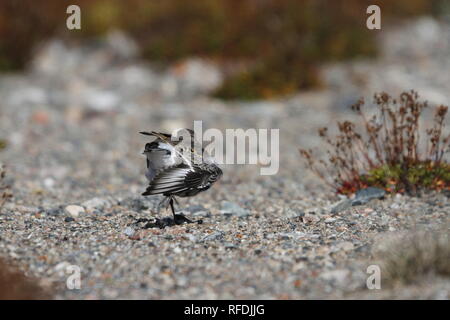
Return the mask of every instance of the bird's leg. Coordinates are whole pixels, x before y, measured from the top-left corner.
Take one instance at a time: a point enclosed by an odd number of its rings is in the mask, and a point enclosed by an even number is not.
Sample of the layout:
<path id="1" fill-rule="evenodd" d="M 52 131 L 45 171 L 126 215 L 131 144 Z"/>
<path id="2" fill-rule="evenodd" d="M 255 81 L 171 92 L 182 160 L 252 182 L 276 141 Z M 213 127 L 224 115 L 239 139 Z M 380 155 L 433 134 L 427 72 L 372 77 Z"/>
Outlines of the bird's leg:
<path id="1" fill-rule="evenodd" d="M 157 213 L 159 216 L 160 211 L 162 206 L 164 206 L 166 202 L 168 199 L 169 198 L 165 197 L 158 203 L 157 209 Z M 166 207 L 168 207 L 168 202 L 167 205 Z"/>
<path id="2" fill-rule="evenodd" d="M 174 197 L 170 197 L 169 202 L 173 215 L 173 217 L 175 224 L 181 224 L 185 222 L 187 223 L 191 223 L 193 222 L 184 216 L 185 215 L 179 214 L 175 214 L 174 203 L 174 201 L 178 203 Z"/>
<path id="3" fill-rule="evenodd" d="M 174 199 L 175 198 L 171 197 L 169 199 L 169 204 L 171 208 L 174 218 L 175 220 L 176 213 L 175 215 L 174 203 Z"/>

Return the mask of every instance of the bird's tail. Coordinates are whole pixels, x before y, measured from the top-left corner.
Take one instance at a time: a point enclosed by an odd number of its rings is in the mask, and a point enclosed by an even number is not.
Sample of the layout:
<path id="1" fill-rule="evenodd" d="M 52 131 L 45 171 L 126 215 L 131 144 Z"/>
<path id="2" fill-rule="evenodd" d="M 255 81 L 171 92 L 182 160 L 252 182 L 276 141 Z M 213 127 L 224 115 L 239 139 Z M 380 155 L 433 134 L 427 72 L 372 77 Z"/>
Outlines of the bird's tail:
<path id="1" fill-rule="evenodd" d="M 171 137 L 171 135 L 169 134 L 163 133 L 152 131 L 150 132 L 142 131 L 138 133 L 145 135 L 152 136 L 159 138 L 164 141 L 170 141 Z"/>

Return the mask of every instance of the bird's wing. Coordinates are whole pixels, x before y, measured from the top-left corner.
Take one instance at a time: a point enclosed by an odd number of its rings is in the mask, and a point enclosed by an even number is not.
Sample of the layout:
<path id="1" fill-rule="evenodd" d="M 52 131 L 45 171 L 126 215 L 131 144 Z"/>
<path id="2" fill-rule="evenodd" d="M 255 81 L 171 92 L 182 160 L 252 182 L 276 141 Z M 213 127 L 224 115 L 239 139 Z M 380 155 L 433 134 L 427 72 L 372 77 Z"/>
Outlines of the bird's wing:
<path id="1" fill-rule="evenodd" d="M 146 190 L 143 194 L 144 196 L 158 194 L 168 194 L 182 192 L 187 190 L 199 188 L 202 189 L 208 184 L 209 179 L 211 176 L 211 172 L 195 167 L 191 167 L 184 165 L 181 166 L 173 167 L 163 171 L 156 175 Z"/>
<path id="2" fill-rule="evenodd" d="M 153 132 L 139 132 L 142 134 L 156 137 L 157 139 L 150 143 L 146 143 L 144 154 L 148 155 L 147 156 L 147 166 L 149 166 L 156 169 L 166 167 L 171 167 L 183 163 L 192 168 L 192 157 L 183 153 L 183 149 L 184 145 L 179 143 L 183 140 L 182 138 L 178 141 L 172 141 L 171 135 L 163 133 Z"/>
<path id="3" fill-rule="evenodd" d="M 182 159 L 178 155 L 173 146 L 159 140 L 154 141 L 146 144 L 145 147 L 144 153 L 147 159 L 147 168 L 156 170 L 171 167 L 181 163 Z"/>
<path id="4" fill-rule="evenodd" d="M 188 188 L 185 183 L 186 176 L 192 171 L 189 167 L 183 166 L 179 166 L 175 167 L 169 168 L 158 173 L 150 183 L 147 189 L 142 195 L 148 195 L 177 192 L 185 190 Z"/>

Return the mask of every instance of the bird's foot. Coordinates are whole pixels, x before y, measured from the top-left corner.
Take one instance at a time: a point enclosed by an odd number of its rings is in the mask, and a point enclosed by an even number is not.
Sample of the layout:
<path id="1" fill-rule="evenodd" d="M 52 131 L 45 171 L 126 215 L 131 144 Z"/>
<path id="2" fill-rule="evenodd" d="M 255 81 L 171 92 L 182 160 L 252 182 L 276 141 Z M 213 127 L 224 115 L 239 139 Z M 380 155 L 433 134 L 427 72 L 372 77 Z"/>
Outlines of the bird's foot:
<path id="1" fill-rule="evenodd" d="M 136 220 L 130 224 L 130 225 L 134 227 L 139 228 L 142 223 L 149 223 L 150 219 L 144 218 L 133 218 Z"/>
<path id="2" fill-rule="evenodd" d="M 152 228 L 158 228 L 163 229 L 166 227 L 170 227 L 172 226 L 184 224 L 184 223 L 189 224 L 193 223 L 202 224 L 203 222 L 204 221 L 200 220 L 193 221 L 189 219 L 182 214 L 176 214 L 172 217 L 168 217 L 160 218 L 162 219 L 157 218 L 154 220 L 150 221 L 150 220 L 145 224 L 143 228 L 145 229 Z"/>
<path id="3" fill-rule="evenodd" d="M 189 219 L 182 214 L 174 214 L 173 219 L 174 223 L 177 225 L 179 225 L 185 223 L 193 223 L 193 221 Z"/>
<path id="4" fill-rule="evenodd" d="M 164 229 L 166 227 L 175 225 L 174 224 L 173 219 L 171 218 L 166 217 L 161 219 L 157 218 L 154 221 L 146 223 L 143 228 L 145 229 L 154 228 Z"/>

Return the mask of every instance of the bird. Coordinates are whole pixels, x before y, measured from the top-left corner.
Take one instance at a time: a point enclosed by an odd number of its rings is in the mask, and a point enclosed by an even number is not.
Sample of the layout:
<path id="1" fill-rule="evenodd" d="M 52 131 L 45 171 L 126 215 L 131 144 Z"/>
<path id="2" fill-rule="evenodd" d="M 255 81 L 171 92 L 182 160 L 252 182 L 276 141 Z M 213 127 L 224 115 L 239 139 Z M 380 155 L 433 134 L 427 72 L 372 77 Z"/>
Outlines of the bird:
<path id="1" fill-rule="evenodd" d="M 187 131 L 191 139 L 191 144 L 183 143 L 183 135 L 175 139 L 170 134 L 152 131 L 151 132 L 141 131 L 140 134 L 155 137 L 153 141 L 145 144 L 145 148 L 143 153 L 146 157 L 147 170 L 145 175 L 149 182 L 149 184 L 142 196 L 161 195 L 165 196 L 158 206 L 158 212 L 162 205 L 166 204 L 166 209 L 170 206 L 175 223 L 186 221 L 191 221 L 175 213 L 174 202 L 178 203 L 175 197 L 190 197 L 195 196 L 199 193 L 208 190 L 217 181 L 222 177 L 223 173 L 214 159 L 202 148 L 197 149 L 202 151 L 200 155 L 195 147 L 198 146 L 198 141 L 195 140 L 194 133 L 191 129 L 183 129 Z"/>

